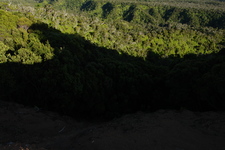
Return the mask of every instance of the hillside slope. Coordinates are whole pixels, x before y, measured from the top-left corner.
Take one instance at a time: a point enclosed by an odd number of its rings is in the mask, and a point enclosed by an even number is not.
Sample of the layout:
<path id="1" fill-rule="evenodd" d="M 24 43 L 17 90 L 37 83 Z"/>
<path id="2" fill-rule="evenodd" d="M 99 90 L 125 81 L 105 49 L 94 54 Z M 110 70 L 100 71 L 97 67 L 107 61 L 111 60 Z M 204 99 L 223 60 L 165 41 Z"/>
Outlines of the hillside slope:
<path id="1" fill-rule="evenodd" d="M 80 12 L 76 14 L 55 10 L 53 6 L 48 4 L 43 7 L 39 6 L 35 7 L 1 3 L 0 20 L 1 31 L 0 44 L 1 49 L 0 80 L 0 98 L 6 101 L 16 101 L 28 105 L 40 107 L 76 117 L 98 117 L 109 118 L 141 110 L 149 112 L 164 108 L 177 109 L 184 108 L 201 111 L 212 110 L 224 110 L 225 106 L 224 95 L 225 91 L 224 64 L 224 48 L 225 46 L 224 29 L 208 27 L 193 27 L 186 24 L 176 23 L 171 26 L 155 26 L 147 27 L 146 24 L 137 24 L 122 20 L 113 22 L 101 20 L 100 18 L 87 15 Z"/>
<path id="2" fill-rule="evenodd" d="M 27 107 L 14 103 L 8 103 L 0 101 L 0 110 L 1 114 L 0 121 L 1 126 L 0 127 L 0 149 L 9 150 L 60 150 L 64 149 L 69 150 L 73 150 L 77 149 L 82 150 L 106 150 L 137 150 L 141 149 L 146 150 L 152 149 L 157 150 L 172 150 L 176 149 L 183 150 L 223 150 L 225 146 L 224 140 L 225 128 L 225 114 L 217 112 L 206 112 L 202 113 L 185 110 L 180 111 L 166 110 L 160 110 L 153 113 L 141 113 L 141 112 L 124 116 L 107 122 L 90 122 L 78 121 L 66 116 L 61 116 L 58 114 L 32 107 Z"/>

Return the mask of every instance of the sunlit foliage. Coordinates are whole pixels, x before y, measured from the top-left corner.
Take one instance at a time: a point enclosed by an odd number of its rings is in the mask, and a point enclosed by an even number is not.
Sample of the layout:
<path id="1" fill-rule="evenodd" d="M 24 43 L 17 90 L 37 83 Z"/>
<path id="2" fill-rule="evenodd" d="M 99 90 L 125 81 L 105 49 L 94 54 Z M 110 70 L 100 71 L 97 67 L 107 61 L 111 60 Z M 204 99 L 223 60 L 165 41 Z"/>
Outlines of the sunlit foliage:
<path id="1" fill-rule="evenodd" d="M 0 99 L 12 100 L 31 105 L 36 105 L 70 115 L 77 116 L 86 115 L 111 117 L 139 110 L 146 111 L 151 111 L 161 108 L 173 108 L 178 109 L 182 107 L 195 110 L 225 110 L 225 103 L 223 99 L 225 91 L 224 64 L 225 35 L 224 2 L 206 1 L 201 5 L 194 0 L 186 1 L 169 1 L 165 2 L 157 1 L 82 1 L 68 0 L 34 1 L 24 0 L 19 3 L 15 1 L 11 3 L 0 3 L 0 90 Z"/>

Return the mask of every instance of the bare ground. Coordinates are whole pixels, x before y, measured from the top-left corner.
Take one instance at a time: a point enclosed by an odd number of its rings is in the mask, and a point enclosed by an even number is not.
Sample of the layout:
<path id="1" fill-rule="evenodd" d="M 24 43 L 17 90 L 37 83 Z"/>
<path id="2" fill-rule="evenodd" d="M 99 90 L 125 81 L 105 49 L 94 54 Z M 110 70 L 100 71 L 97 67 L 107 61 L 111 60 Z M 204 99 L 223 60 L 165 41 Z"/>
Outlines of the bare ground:
<path id="1" fill-rule="evenodd" d="M 153 113 L 142 113 L 142 112 L 131 114 L 106 122 L 91 122 L 77 121 L 69 117 L 59 115 L 59 114 L 47 111 L 41 111 L 37 108 L 26 107 L 16 103 L 0 101 L 0 150 L 225 150 L 225 112 L 193 112 L 186 110 L 179 111 L 169 110 L 159 110 Z"/>

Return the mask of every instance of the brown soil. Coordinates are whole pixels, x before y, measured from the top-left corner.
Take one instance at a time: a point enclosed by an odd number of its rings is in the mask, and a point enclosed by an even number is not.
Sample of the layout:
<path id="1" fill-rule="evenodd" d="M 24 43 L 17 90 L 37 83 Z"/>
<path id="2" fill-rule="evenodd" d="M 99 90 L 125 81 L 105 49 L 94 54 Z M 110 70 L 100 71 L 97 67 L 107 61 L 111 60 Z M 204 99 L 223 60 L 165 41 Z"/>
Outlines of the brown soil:
<path id="1" fill-rule="evenodd" d="M 51 112 L 46 111 L 42 111 L 37 108 L 29 108 L 19 104 L 0 101 L 0 150 L 225 150 L 225 112 L 209 112 L 199 113 L 186 110 L 180 111 L 166 110 L 162 110 L 152 113 L 141 113 L 141 112 L 124 116 L 107 122 L 96 123 L 90 122 L 80 122 L 68 117 Z"/>

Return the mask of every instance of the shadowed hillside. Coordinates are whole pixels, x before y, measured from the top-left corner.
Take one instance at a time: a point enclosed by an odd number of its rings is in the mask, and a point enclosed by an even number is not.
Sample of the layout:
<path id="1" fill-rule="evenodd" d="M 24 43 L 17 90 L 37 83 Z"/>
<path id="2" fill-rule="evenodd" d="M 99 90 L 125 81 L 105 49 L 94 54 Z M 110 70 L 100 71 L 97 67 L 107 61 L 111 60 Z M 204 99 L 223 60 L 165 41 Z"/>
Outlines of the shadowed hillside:
<path id="1" fill-rule="evenodd" d="M 168 109 L 181 109 L 185 108 L 197 111 L 216 110 L 224 110 L 225 106 L 224 97 L 225 89 L 224 66 L 224 50 L 225 42 L 223 29 L 218 29 L 210 27 L 192 27 L 186 24 L 179 23 L 174 25 L 149 27 L 139 24 L 135 24 L 125 21 L 105 22 L 97 18 L 87 16 L 83 14 L 72 14 L 65 12 L 56 11 L 51 5 L 45 5 L 45 7 L 29 7 L 23 6 L 19 7 L 11 4 L 1 3 L 0 18 L 1 35 L 0 40 L 0 89 L 0 98 L 7 101 L 14 101 L 44 109 L 56 111 L 65 114 L 77 117 L 98 117 L 109 118 L 138 111 L 154 111 L 161 108 Z M 115 7 L 109 3 L 101 7 L 105 12 L 106 19 Z M 128 19 L 132 19 L 131 11 L 136 10 L 138 6 L 133 5 L 124 16 Z M 153 9 L 150 14 L 155 14 Z M 92 9 L 92 3 L 88 4 Z"/>
<path id="2" fill-rule="evenodd" d="M 39 33 L 40 41 L 44 43 L 48 41 L 51 46 L 54 50 L 54 57 L 50 60 L 45 61 L 41 63 L 36 63 L 32 65 L 28 65 L 19 63 L 7 63 L 1 64 L 1 90 L 1 97 L 6 100 L 12 100 L 31 105 L 35 105 L 72 115 L 78 116 L 82 114 L 94 115 L 108 113 L 119 114 L 125 112 L 131 112 L 140 109 L 141 107 L 145 107 L 145 103 L 141 104 L 142 100 L 147 102 L 146 97 L 150 96 L 148 91 L 153 85 L 155 76 L 160 76 L 161 72 L 164 72 L 164 68 L 159 68 L 139 58 L 133 58 L 124 54 L 119 55 L 115 50 L 109 50 L 97 47 L 77 35 L 64 34 L 57 30 L 49 27 L 45 24 L 35 24 L 30 27 L 33 33 L 35 32 Z"/>
<path id="3" fill-rule="evenodd" d="M 198 56 L 192 55 L 188 55 L 183 58 L 169 57 L 164 59 L 153 53 L 149 53 L 145 61 L 140 58 L 130 56 L 126 54 L 120 54 L 116 51 L 98 47 L 85 40 L 77 34 L 65 34 L 53 28 L 49 28 L 47 24 L 40 23 L 34 24 L 30 27 L 30 33 L 38 33 L 41 42 L 44 43 L 48 42 L 50 46 L 54 49 L 54 56 L 52 59 L 30 65 L 18 63 L 4 63 L 0 65 L 1 87 L 1 99 L 9 101 L 14 101 L 33 106 L 37 106 L 44 109 L 52 110 L 77 117 L 88 116 L 95 116 L 114 117 L 125 113 L 129 113 L 141 110 L 144 111 L 153 111 L 161 108 L 176 109 L 185 108 L 198 111 L 213 110 L 224 110 L 225 106 L 224 99 L 225 88 L 224 67 L 224 57 L 223 53 Z"/>
<path id="4" fill-rule="evenodd" d="M 89 1 L 79 0 L 0 0 L 0 134 L 0 149 L 10 150 L 23 149 L 29 150 L 96 149 L 115 149 L 119 150 L 144 149 L 175 149 L 220 150 L 224 147 L 225 119 L 225 55 L 224 2 L 213 0 L 187 0 L 183 1 L 177 0 L 158 1 L 150 0 L 132 2 L 127 0 L 108 1 L 100 0 Z"/>

